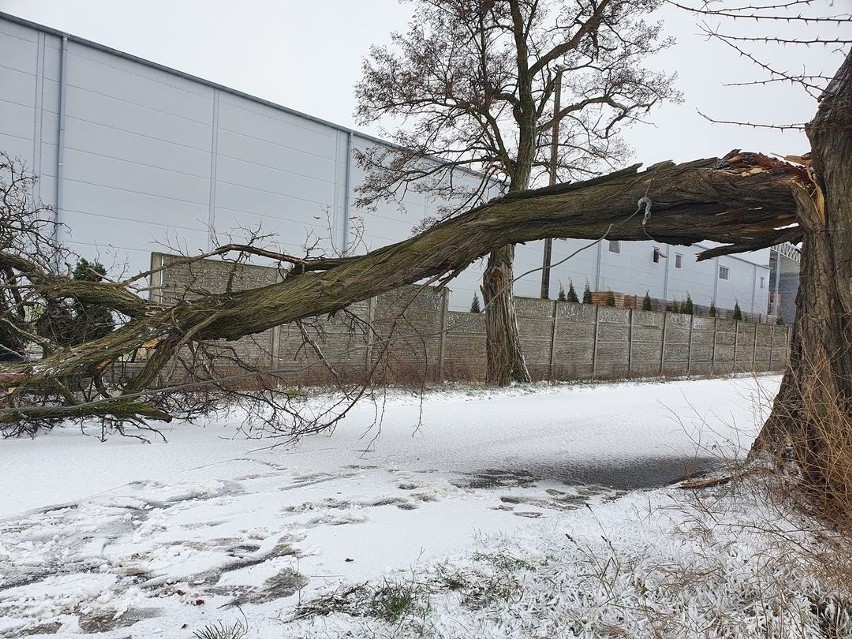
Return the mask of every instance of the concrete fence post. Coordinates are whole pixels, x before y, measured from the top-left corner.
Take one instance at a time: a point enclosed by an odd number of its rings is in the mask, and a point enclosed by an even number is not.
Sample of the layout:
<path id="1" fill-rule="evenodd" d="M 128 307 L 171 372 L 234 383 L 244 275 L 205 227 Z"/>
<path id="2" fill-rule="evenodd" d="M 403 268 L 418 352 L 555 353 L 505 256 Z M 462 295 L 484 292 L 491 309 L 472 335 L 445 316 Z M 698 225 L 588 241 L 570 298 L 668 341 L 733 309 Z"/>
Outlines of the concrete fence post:
<path id="1" fill-rule="evenodd" d="M 774 348 L 775 340 L 776 326 L 772 325 L 771 328 L 770 346 L 769 353 L 769 360 L 767 368 L 767 371 L 772 371 L 773 357 Z"/>
<path id="2" fill-rule="evenodd" d="M 687 375 L 689 375 L 691 371 L 693 342 L 694 318 L 694 315 L 690 315 L 689 330 L 688 337 L 687 360 Z"/>
<path id="3" fill-rule="evenodd" d="M 552 303 L 551 322 L 551 330 L 549 355 L 548 374 L 548 380 L 552 380 L 553 376 L 553 371 L 555 360 L 556 341 L 557 331 L 558 305 L 558 301 L 554 300 Z"/>
<path id="4" fill-rule="evenodd" d="M 446 354 L 446 348 L 448 324 L 448 293 L 447 289 L 443 289 L 441 299 L 440 335 L 439 338 L 439 358 L 437 376 L 439 382 L 444 382 L 444 362 Z"/>
<path id="5" fill-rule="evenodd" d="M 713 338 L 711 358 L 711 366 L 710 371 L 711 375 L 715 372 L 716 364 L 717 335 L 718 331 L 718 317 L 714 317 Z"/>
<path id="6" fill-rule="evenodd" d="M 597 372 L 597 353 L 599 333 L 599 311 L 600 307 L 596 305 L 595 307 L 594 324 L 594 334 L 592 354 L 592 377 L 595 377 Z"/>
<path id="7" fill-rule="evenodd" d="M 271 369 L 276 370 L 280 368 L 279 356 L 280 340 L 280 325 L 275 325 L 271 331 L 271 336 L 269 364 Z"/>
<path id="8" fill-rule="evenodd" d="M 281 325 L 277 325 L 272 328 L 271 343 L 270 366 L 277 370 L 281 368 L 280 343 Z M 277 268 L 276 271 L 276 284 L 282 282 L 283 278 Z"/>
<path id="9" fill-rule="evenodd" d="M 365 353 L 365 374 L 368 376 L 372 368 L 372 358 L 374 331 L 374 317 L 376 302 L 376 297 L 371 297 L 367 303 L 367 316 L 366 321 L 367 329 Z"/>
<path id="10" fill-rule="evenodd" d="M 663 311 L 663 316 L 662 321 L 663 321 L 661 341 L 660 366 L 659 374 L 661 377 L 664 376 L 665 353 L 666 348 L 667 326 L 667 319 L 668 313 Z"/>
<path id="11" fill-rule="evenodd" d="M 627 366 L 628 378 L 632 371 L 632 361 L 633 339 L 633 317 L 634 309 L 630 308 L 628 311 L 628 327 L 627 348 L 628 364 Z"/>
<path id="12" fill-rule="evenodd" d="M 738 348 L 739 336 L 739 320 L 734 320 L 735 336 L 733 355 L 732 366 L 732 372 L 736 372 L 736 364 Z"/>
<path id="13" fill-rule="evenodd" d="M 752 359 L 751 364 L 751 372 L 755 372 L 756 366 L 757 339 L 758 335 L 759 323 L 755 323 L 754 333 L 753 340 Z"/>

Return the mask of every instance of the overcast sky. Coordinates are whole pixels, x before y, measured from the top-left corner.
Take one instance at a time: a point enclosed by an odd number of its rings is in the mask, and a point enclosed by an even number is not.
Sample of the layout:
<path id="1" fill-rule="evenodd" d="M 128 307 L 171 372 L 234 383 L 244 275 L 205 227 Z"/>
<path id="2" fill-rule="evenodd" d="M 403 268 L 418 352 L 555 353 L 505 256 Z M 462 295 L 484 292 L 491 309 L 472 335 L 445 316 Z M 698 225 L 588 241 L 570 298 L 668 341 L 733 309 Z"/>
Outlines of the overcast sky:
<path id="1" fill-rule="evenodd" d="M 355 124 L 353 85 L 359 80 L 361 60 L 371 44 L 388 43 L 391 31 L 404 31 L 411 14 L 411 5 L 389 0 L 144 0 L 0 0 L 0 10 L 172 67 L 342 125 L 380 135 L 378 128 L 363 129 Z M 700 117 L 697 110 L 721 119 L 767 123 L 805 122 L 812 117 L 817 104 L 799 90 L 777 86 L 740 89 L 726 87 L 722 84 L 758 78 L 758 71 L 722 45 L 700 36 L 694 17 L 673 9 L 661 13 L 669 32 L 679 43 L 653 61 L 658 68 L 677 71 L 686 102 L 652 112 L 649 125 L 638 125 L 627 135 L 638 161 L 649 163 L 670 159 L 680 161 L 723 154 L 734 148 L 775 153 L 802 153 L 808 149 L 804 134 L 712 124 Z M 799 59 L 812 71 L 833 74 L 841 59 L 823 47 L 811 50 L 781 53 L 800 67 Z M 762 34 L 764 28 L 747 27 Z M 845 36 L 852 36 L 846 24 Z"/>

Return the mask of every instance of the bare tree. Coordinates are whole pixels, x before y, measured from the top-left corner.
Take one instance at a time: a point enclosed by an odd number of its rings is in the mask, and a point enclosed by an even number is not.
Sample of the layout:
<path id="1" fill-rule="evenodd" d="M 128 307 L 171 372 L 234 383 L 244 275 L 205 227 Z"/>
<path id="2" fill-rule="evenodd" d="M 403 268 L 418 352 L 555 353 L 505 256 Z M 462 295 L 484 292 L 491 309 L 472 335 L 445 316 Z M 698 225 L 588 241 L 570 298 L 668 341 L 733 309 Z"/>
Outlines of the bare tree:
<path id="1" fill-rule="evenodd" d="M 614 167 L 629 154 L 619 133 L 662 101 L 679 98 L 672 86 L 673 76 L 649 71 L 643 65 L 646 58 L 670 43 L 661 37 L 661 25 L 645 19 L 661 2 L 653 0 L 419 0 L 407 34 L 394 34 L 392 47 L 373 47 L 356 90 L 360 123 L 370 123 L 386 117 L 403 119 L 405 125 L 388 135 L 397 148 L 374 147 L 359 154 L 358 160 L 368 173 L 357 203 L 369 206 L 381 199 L 399 198 L 409 188 L 455 203 L 444 214 L 465 210 L 489 197 L 496 181 L 510 193 L 522 192 L 551 174 L 552 183 L 591 177 L 602 167 Z M 491 251 L 483 278 L 482 289 L 486 315 L 488 383 L 499 385 L 530 379 L 521 350 L 512 296 L 514 245 L 508 244 Z M 459 169 L 472 169 L 474 186 L 460 176 Z M 561 102 L 553 99 L 561 91 Z"/>
<path id="2" fill-rule="evenodd" d="M 51 209 L 35 201 L 32 194 L 36 178 L 5 152 L 0 151 L 0 250 L 4 255 L 17 256 L 28 255 L 34 269 L 52 271 L 63 256 L 63 252 L 55 241 L 55 225 Z M 26 360 L 29 345 L 36 345 L 46 353 L 51 353 L 50 342 L 39 336 L 32 319 L 41 315 L 46 308 L 32 299 L 27 273 L 6 260 L 0 265 L 0 361 Z"/>
<path id="3" fill-rule="evenodd" d="M 198 333 L 208 322 L 198 317 L 180 330 L 171 318 L 175 308 L 188 307 L 212 293 L 189 275 L 187 288 L 148 295 L 153 270 L 121 281 L 109 281 L 101 264 L 78 258 L 57 244 L 53 211 L 33 199 L 35 177 L 19 161 L 0 151 L 0 366 L 0 377 L 12 384 L 0 390 L 0 431 L 6 435 L 31 434 L 65 420 L 101 419 L 102 436 L 114 430 L 125 434 L 128 424 L 148 428 L 150 422 L 186 418 L 239 408 L 253 422 L 268 426 L 279 432 L 303 434 L 332 427 L 371 386 L 367 383 L 350 383 L 332 374 L 329 381 L 342 393 L 324 406 L 314 406 L 311 414 L 303 410 L 296 397 L 285 391 L 286 379 L 260 368 L 231 343 L 203 339 Z M 258 246 L 265 237 L 249 234 L 248 244 L 227 244 L 206 255 L 221 257 L 226 268 L 224 289 L 219 298 L 227 298 L 239 285 L 238 269 L 251 256 L 286 260 L 286 269 L 303 267 L 306 258 L 283 256 Z M 173 260 L 171 267 L 191 269 L 205 255 Z M 305 348 L 314 348 L 308 322 L 297 324 L 305 338 Z M 38 371 L 30 384 L 9 369 Z M 69 358 L 76 364 L 52 366 Z M 322 266 L 324 260 L 311 260 L 311 266 Z"/>

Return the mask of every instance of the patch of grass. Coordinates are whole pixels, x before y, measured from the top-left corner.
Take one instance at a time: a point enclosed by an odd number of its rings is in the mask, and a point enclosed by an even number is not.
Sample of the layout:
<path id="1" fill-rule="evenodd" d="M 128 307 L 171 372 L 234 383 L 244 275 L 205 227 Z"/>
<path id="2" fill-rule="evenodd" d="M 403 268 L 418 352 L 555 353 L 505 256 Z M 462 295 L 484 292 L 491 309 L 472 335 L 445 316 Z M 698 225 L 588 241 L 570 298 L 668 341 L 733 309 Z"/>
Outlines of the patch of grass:
<path id="1" fill-rule="evenodd" d="M 495 604 L 501 604 L 513 600 L 522 593 L 522 572 L 536 569 L 531 563 L 500 548 L 489 552 L 476 551 L 473 555 L 471 564 L 463 566 L 452 564 L 441 564 L 436 567 L 434 590 L 450 590 L 458 593 L 461 605 L 470 610 L 480 610 Z"/>
<path id="2" fill-rule="evenodd" d="M 366 604 L 370 596 L 370 590 L 366 584 L 344 586 L 330 593 L 318 596 L 299 604 L 296 609 L 294 618 L 298 619 L 329 615 L 335 613 L 342 613 L 357 617 L 365 615 Z"/>
<path id="3" fill-rule="evenodd" d="M 193 632 L 193 636 L 197 639 L 242 639 L 247 635 L 248 631 L 247 625 L 239 621 L 237 621 L 232 624 L 226 624 L 221 621 L 214 624 L 209 624 L 200 629 Z"/>
<path id="4" fill-rule="evenodd" d="M 385 580 L 383 585 L 372 593 L 370 604 L 370 611 L 372 615 L 391 623 L 396 622 L 412 610 L 416 603 L 417 595 L 415 588 L 411 583 L 401 582 L 390 582 Z"/>
<path id="5" fill-rule="evenodd" d="M 377 585 L 365 584 L 343 587 L 331 593 L 320 596 L 299 605 L 294 618 L 305 618 L 340 613 L 347 614 L 353 617 L 374 617 L 389 623 L 396 623 L 420 607 L 419 604 L 429 590 L 410 578 L 393 581 L 386 579 Z"/>
<path id="6" fill-rule="evenodd" d="M 470 610 L 481 610 L 493 604 L 512 600 L 520 591 L 521 583 L 515 576 L 510 573 L 483 574 L 474 572 L 466 573 L 459 571 L 445 574 L 443 578 L 445 587 L 451 590 L 459 592 L 462 606 Z"/>

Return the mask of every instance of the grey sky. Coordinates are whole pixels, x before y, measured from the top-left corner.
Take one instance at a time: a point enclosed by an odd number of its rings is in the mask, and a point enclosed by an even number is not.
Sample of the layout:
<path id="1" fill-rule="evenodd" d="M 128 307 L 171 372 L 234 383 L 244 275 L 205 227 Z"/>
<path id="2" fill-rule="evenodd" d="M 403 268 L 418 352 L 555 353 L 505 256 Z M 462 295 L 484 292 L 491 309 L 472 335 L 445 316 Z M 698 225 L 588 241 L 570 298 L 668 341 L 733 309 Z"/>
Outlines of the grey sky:
<path id="1" fill-rule="evenodd" d="M 371 44 L 388 43 L 391 30 L 404 31 L 412 8 L 395 0 L 243 0 L 239 2 L 219 0 L 0 0 L 0 10 L 184 71 L 330 121 L 355 128 L 353 84 L 359 79 L 361 60 Z M 661 14 L 669 33 L 678 39 L 678 45 L 658 56 L 654 66 L 677 71 L 686 102 L 652 112 L 651 125 L 638 125 L 628 135 L 637 160 L 650 163 L 668 159 L 679 161 L 724 154 L 733 148 L 778 153 L 802 153 L 808 149 L 804 134 L 712 124 L 698 116 L 697 109 L 720 119 L 770 123 L 804 122 L 814 115 L 815 102 L 793 87 L 724 88 L 723 83 L 758 78 L 757 69 L 723 46 L 702 37 L 693 17 L 671 8 Z M 809 71 L 831 74 L 841 61 L 839 55 L 821 47 L 804 51 L 771 52 L 773 59 L 782 54 L 799 69 L 806 62 Z M 372 128 L 367 131 L 381 136 L 380 130 Z"/>

